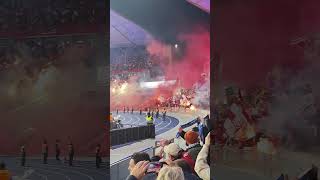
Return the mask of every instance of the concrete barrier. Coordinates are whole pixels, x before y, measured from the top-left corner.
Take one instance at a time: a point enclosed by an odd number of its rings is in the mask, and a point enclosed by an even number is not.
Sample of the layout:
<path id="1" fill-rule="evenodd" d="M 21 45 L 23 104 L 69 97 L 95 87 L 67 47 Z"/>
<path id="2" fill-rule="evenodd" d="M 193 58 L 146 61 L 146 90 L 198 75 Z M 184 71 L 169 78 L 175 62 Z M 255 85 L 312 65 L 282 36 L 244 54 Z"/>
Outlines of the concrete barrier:
<path id="1" fill-rule="evenodd" d="M 118 129 L 114 129 L 110 131 L 111 142 L 111 146 L 119 145 L 128 143 L 140 140 L 155 138 L 155 126 L 153 125 L 148 125 L 144 126 L 134 127 Z"/>

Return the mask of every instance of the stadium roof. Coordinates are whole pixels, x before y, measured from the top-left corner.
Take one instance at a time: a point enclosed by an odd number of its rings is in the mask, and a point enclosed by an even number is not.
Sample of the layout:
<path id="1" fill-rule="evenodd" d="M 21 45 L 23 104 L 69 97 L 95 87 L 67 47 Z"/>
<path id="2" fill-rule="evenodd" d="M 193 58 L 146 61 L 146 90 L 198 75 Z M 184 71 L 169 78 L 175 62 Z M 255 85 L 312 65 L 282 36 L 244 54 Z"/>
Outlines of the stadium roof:
<path id="1" fill-rule="evenodd" d="M 193 4 L 203 10 L 209 13 L 210 13 L 210 0 L 187 0 L 188 2 Z"/>
<path id="2" fill-rule="evenodd" d="M 142 28 L 137 25 L 129 20 L 123 17 L 111 9 L 110 10 L 110 47 L 112 48 L 123 47 L 127 47 L 139 45 L 144 45 L 153 38 L 152 37 L 152 36 Z"/>

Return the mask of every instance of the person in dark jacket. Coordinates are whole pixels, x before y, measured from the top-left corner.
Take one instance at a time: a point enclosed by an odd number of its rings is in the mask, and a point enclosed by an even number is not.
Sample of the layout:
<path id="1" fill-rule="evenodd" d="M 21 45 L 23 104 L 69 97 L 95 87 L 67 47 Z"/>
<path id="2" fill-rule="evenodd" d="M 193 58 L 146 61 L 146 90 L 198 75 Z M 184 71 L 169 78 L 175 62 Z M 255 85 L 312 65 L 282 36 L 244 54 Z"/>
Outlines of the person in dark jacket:
<path id="1" fill-rule="evenodd" d="M 163 116 L 163 121 L 166 121 L 166 110 L 165 112 L 164 110 L 163 114 L 162 118 Z"/>
<path id="2" fill-rule="evenodd" d="M 96 148 L 96 153 L 95 151 L 96 155 L 95 153 L 96 159 L 96 168 L 100 168 L 101 160 L 101 146 L 99 143 Z"/>
<path id="3" fill-rule="evenodd" d="M 69 166 L 73 166 L 74 151 L 74 148 L 72 143 L 71 142 L 68 146 L 68 150 L 69 162 Z"/>
<path id="4" fill-rule="evenodd" d="M 60 151 L 61 153 L 60 148 L 60 142 L 57 138 L 55 145 L 56 159 L 58 161 L 60 161 Z"/>
<path id="5" fill-rule="evenodd" d="M 25 166 L 26 158 L 26 152 L 25 147 L 26 146 L 22 145 L 21 148 L 20 152 L 21 150 L 21 166 Z"/>
<path id="6" fill-rule="evenodd" d="M 48 152 L 48 145 L 46 140 L 44 140 L 42 146 L 43 161 L 43 164 L 47 164 Z"/>
<path id="7" fill-rule="evenodd" d="M 179 130 L 180 136 L 184 138 L 188 147 L 186 150 L 192 157 L 193 161 L 196 161 L 197 156 L 200 151 L 202 148 L 201 144 L 200 146 L 199 134 L 193 130 L 189 130 L 188 132 L 183 131 L 181 127 Z"/>
<path id="8" fill-rule="evenodd" d="M 158 120 L 159 116 L 159 109 L 157 109 L 156 113 L 156 117 Z"/>
<path id="9" fill-rule="evenodd" d="M 181 168 L 184 174 L 184 176 L 185 180 L 200 180 L 200 178 L 196 176 L 193 172 L 193 171 L 190 166 L 185 160 L 181 159 L 176 159 L 178 160 L 173 161 L 173 166 L 177 166 Z"/>

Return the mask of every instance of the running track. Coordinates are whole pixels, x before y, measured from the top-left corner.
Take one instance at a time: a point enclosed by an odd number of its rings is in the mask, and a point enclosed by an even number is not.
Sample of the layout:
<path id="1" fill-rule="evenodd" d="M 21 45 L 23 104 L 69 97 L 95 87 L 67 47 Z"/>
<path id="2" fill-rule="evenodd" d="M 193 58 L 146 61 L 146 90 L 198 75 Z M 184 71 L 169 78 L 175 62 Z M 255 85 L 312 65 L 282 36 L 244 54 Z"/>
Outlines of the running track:
<path id="1" fill-rule="evenodd" d="M 139 112 L 134 112 L 133 114 L 126 112 L 127 113 L 119 112 L 117 115 L 116 112 L 112 112 L 112 113 L 114 117 L 118 116 L 121 121 L 122 124 L 127 125 L 139 126 L 146 125 L 145 113 L 142 113 L 142 115 L 139 114 Z M 154 120 L 156 135 L 159 135 L 175 127 L 179 124 L 179 120 L 175 118 L 170 116 L 166 116 L 166 120 L 164 122 L 162 116 L 161 114 L 157 119 L 154 115 Z"/>
<path id="2" fill-rule="evenodd" d="M 53 159 L 48 159 L 48 164 L 44 165 L 40 159 L 27 159 L 26 163 L 26 167 L 21 167 L 19 163 L 20 163 L 19 159 L 11 157 L 0 157 L 0 161 L 2 161 L 6 163 L 8 169 L 14 178 L 13 180 L 17 179 L 18 180 L 106 180 L 107 176 L 107 165 L 105 161 L 98 170 L 95 166 L 95 162 L 94 158 L 90 161 L 74 161 L 74 166 L 70 167 L 62 161 L 60 162 Z"/>

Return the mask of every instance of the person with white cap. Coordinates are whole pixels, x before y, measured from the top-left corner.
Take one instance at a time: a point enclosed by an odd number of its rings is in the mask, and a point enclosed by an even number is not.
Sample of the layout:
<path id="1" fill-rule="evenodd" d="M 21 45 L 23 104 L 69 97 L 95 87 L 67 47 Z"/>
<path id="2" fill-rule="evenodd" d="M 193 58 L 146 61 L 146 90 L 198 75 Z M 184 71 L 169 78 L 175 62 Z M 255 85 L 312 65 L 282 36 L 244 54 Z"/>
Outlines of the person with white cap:
<path id="1" fill-rule="evenodd" d="M 182 149 L 176 144 L 174 143 L 172 143 L 164 147 L 164 151 L 166 158 L 165 156 L 165 161 L 168 165 L 172 165 L 173 161 L 180 159 L 182 159 L 186 161 L 188 163 L 192 170 L 194 170 L 195 161 L 193 160 L 191 155 L 187 152 L 186 152 Z"/>
<path id="2" fill-rule="evenodd" d="M 170 144 L 164 147 L 165 156 L 166 156 L 165 158 L 170 160 L 173 161 L 177 159 L 180 159 L 182 157 L 183 149 L 180 148 L 177 144 L 173 143 Z"/>

